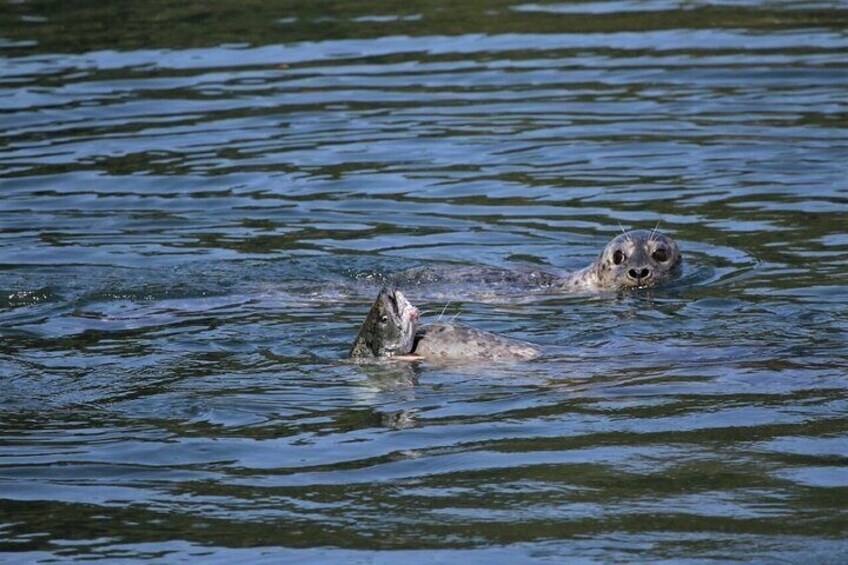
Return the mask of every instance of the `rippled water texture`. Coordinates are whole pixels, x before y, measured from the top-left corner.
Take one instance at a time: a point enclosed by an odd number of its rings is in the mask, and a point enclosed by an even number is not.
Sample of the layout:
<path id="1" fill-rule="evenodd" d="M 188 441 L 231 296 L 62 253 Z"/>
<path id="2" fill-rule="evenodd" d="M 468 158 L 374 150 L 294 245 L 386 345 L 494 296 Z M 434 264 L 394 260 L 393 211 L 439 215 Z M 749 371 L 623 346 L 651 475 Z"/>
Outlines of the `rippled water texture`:
<path id="1" fill-rule="evenodd" d="M 848 554 L 848 362 L 846 301 L 848 297 L 848 2 L 761 1 L 415 2 L 6 2 L 0 10 L 0 558 L 9 563 L 82 561 L 379 563 L 843 562 Z M 350 364 L 342 360 L 383 278 L 404 268 L 433 264 L 523 266 L 568 270 L 585 266 L 620 228 L 653 229 L 657 224 L 684 249 L 687 273 L 679 284 L 649 292 L 496 300 L 479 287 L 409 289 L 428 320 L 443 316 L 541 344 L 549 353 L 535 361 L 510 365 Z"/>

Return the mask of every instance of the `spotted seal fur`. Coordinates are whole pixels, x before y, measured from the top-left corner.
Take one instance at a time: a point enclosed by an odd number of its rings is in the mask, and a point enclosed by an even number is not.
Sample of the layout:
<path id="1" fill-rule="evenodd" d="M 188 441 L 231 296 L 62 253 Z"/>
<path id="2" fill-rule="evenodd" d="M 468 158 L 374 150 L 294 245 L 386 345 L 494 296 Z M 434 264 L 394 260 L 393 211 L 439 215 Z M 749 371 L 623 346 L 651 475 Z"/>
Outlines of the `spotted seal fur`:
<path id="1" fill-rule="evenodd" d="M 527 360 L 537 357 L 541 354 L 540 348 L 530 343 L 506 337 L 465 325 L 449 323 L 434 323 L 421 327 L 417 333 L 413 353 L 423 358 L 438 361 L 479 360 L 494 361 Z"/>

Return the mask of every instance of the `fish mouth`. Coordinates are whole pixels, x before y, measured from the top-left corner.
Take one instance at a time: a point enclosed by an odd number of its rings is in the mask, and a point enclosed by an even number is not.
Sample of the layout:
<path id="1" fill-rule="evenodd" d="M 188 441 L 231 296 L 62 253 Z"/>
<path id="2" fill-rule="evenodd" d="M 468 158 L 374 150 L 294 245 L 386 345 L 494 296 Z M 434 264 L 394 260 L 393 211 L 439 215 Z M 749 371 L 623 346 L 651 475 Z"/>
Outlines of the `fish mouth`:
<path id="1" fill-rule="evenodd" d="M 419 312 L 417 308 L 411 304 L 399 290 L 395 289 L 391 289 L 389 296 L 393 304 L 395 312 L 403 319 L 408 319 L 413 320 L 419 318 Z"/>

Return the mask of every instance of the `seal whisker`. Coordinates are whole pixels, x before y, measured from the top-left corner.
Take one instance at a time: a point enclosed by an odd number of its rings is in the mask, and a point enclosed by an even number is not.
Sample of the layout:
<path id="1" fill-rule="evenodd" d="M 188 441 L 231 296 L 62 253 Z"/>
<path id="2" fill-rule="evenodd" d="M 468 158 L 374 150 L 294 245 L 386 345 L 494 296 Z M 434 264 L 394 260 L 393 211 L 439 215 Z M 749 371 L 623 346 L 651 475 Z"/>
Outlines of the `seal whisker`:
<path id="1" fill-rule="evenodd" d="M 657 234 L 661 222 L 661 218 L 657 223 L 655 227 L 651 232 L 648 239 L 649 241 L 654 240 L 656 234 Z"/>
<path id="2" fill-rule="evenodd" d="M 450 320 L 449 323 L 453 323 L 456 318 L 458 317 L 461 312 L 461 310 L 458 310 Z"/>
<path id="3" fill-rule="evenodd" d="M 449 300 L 445 305 L 437 319 L 437 321 L 441 321 L 441 320 L 445 313 L 448 307 L 451 303 L 453 301 Z"/>
<path id="4" fill-rule="evenodd" d="M 622 225 L 620 221 L 618 223 L 626 242 L 631 242 L 632 244 L 632 236 Z"/>

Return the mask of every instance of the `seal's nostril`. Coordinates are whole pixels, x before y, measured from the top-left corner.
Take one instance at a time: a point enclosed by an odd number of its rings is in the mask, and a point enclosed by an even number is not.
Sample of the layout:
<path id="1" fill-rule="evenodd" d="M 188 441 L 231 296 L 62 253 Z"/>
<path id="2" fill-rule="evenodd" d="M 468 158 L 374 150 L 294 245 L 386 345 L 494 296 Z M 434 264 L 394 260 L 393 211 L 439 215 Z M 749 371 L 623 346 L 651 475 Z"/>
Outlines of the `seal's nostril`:
<path id="1" fill-rule="evenodd" d="M 628 276 L 633 279 L 639 279 L 646 278 L 650 273 L 650 269 L 646 268 L 638 269 L 628 269 Z"/>
<path id="2" fill-rule="evenodd" d="M 628 272 L 628 276 L 630 276 L 632 278 L 636 279 L 640 278 L 640 276 L 635 269 L 629 269 Z"/>
<path id="3" fill-rule="evenodd" d="M 644 278 L 648 276 L 650 272 L 651 271 L 647 268 L 643 268 L 640 273 L 639 276 L 639 278 Z"/>

